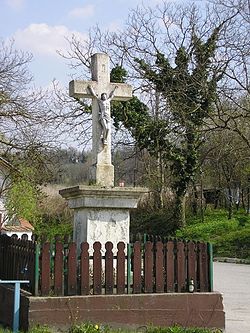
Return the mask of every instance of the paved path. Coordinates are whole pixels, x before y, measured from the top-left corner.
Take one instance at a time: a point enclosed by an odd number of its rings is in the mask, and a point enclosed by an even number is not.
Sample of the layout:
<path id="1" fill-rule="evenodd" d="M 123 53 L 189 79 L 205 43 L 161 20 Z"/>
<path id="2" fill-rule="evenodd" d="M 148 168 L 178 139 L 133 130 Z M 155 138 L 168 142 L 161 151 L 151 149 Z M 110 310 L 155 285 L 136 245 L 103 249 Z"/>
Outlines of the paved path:
<path id="1" fill-rule="evenodd" d="M 224 310 L 226 315 L 226 333 L 250 333 L 250 265 L 237 264 L 214 262 L 214 290 L 222 293 L 223 295 Z"/>

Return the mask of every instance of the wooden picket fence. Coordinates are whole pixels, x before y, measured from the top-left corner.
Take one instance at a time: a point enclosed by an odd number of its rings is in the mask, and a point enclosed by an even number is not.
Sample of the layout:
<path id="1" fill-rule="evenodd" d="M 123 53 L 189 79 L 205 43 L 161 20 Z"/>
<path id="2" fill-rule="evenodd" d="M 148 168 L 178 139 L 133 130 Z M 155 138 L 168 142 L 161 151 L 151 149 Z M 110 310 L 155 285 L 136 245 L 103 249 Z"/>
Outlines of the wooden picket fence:
<path id="1" fill-rule="evenodd" d="M 60 296 L 65 295 L 87 295 L 145 293 L 188 292 L 190 281 L 194 280 L 194 292 L 206 292 L 212 290 L 212 255 L 209 243 L 197 242 L 186 242 L 178 240 L 173 240 L 141 243 L 137 241 L 133 244 L 118 243 L 116 250 L 111 242 L 107 242 L 104 249 L 100 242 L 95 242 L 91 250 L 88 243 L 82 243 L 80 252 L 74 242 L 66 244 L 59 240 L 52 242 L 46 242 L 40 245 L 30 241 L 14 240 L 8 237 L 4 239 L 0 235 L 0 279 L 6 279 L 23 278 L 31 281 L 28 290 L 34 295 L 39 295 L 43 296 L 52 295 Z"/>
<path id="2" fill-rule="evenodd" d="M 34 294 L 35 292 L 35 262 L 36 246 L 35 242 L 27 240 L 25 237 L 23 239 L 19 239 L 15 237 L 10 237 L 6 235 L 0 235 L 0 279 L 5 280 L 28 280 L 31 282 L 27 285 L 22 284 L 22 288 Z"/>

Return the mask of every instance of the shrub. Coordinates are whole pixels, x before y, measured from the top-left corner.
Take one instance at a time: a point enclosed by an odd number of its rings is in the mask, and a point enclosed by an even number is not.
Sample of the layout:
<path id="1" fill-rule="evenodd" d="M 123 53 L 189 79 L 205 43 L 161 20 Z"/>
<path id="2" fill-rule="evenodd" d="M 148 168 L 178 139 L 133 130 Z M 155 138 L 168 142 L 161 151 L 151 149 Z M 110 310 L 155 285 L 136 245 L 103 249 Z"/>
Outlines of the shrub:
<path id="1" fill-rule="evenodd" d="M 139 233 L 143 234 L 145 233 L 151 235 L 156 235 L 163 236 L 174 235 L 176 228 L 175 223 L 174 225 L 171 212 L 164 209 L 163 210 L 159 210 L 155 212 L 146 212 L 141 210 L 131 211 L 131 222 L 130 231 L 132 235 Z"/>
<path id="2" fill-rule="evenodd" d="M 90 322 L 85 322 L 87 323 L 76 324 L 72 326 L 69 330 L 69 333 L 97 333 L 99 332 L 106 333 L 110 332 L 110 330 L 108 326 L 101 325 L 97 324 L 94 324 Z"/>
<path id="3" fill-rule="evenodd" d="M 232 220 L 219 221 L 217 220 L 210 222 L 191 225 L 190 225 L 176 232 L 176 236 L 182 238 L 193 240 L 212 241 L 218 237 L 224 235 L 229 232 L 236 231 L 238 227 L 238 222 L 234 219 Z"/>
<path id="4" fill-rule="evenodd" d="M 29 333 L 53 333 L 53 330 L 47 326 L 45 325 L 42 326 L 38 325 L 33 327 L 29 330 Z"/>
<path id="5" fill-rule="evenodd" d="M 50 241 L 54 240 L 55 236 L 59 236 L 64 239 L 64 236 L 69 236 L 73 235 L 73 226 L 71 222 L 63 221 L 58 217 L 54 216 L 55 217 L 50 217 L 45 215 L 40 218 L 40 220 L 36 222 L 35 229 L 35 233 L 38 238 L 39 239 L 44 236 L 49 241 Z"/>
<path id="6" fill-rule="evenodd" d="M 214 245 L 214 252 L 217 256 L 234 257 L 246 259 L 250 259 L 250 227 L 246 227 L 248 228 L 242 228 L 242 229 L 230 232 L 219 237 L 216 241 Z"/>
<path id="7" fill-rule="evenodd" d="M 7 192 L 6 201 L 6 206 L 8 213 L 9 218 L 15 217 L 15 216 L 24 218 L 31 222 L 35 223 L 39 216 L 39 212 L 38 203 L 42 196 L 41 192 L 37 186 L 33 178 L 34 170 L 31 168 L 25 167 L 20 167 L 19 172 L 13 173 L 12 178 L 12 182 L 10 187 Z"/>
<path id="8" fill-rule="evenodd" d="M 147 330 L 147 333 L 219 333 L 222 331 L 218 329 L 210 330 L 212 329 L 202 328 L 186 328 L 179 326 L 174 326 L 172 327 L 152 327 Z"/>
<path id="9" fill-rule="evenodd" d="M 54 187 L 52 192 L 52 188 L 44 187 L 42 190 L 44 194 L 42 200 L 40 200 L 39 205 L 40 215 L 38 220 L 35 225 L 35 234 L 39 237 L 46 235 L 47 240 L 51 240 L 58 235 L 62 237 L 72 235 L 73 233 L 73 211 L 69 209 L 67 205 L 66 200 L 61 197 L 58 193 L 58 188 Z"/>

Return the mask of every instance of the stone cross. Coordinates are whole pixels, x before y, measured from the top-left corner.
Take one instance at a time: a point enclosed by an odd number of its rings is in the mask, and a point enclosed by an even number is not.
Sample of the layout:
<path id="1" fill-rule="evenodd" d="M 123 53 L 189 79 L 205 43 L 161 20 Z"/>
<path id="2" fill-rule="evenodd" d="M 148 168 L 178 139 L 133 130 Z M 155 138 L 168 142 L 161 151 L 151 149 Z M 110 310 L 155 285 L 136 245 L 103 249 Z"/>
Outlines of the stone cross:
<path id="1" fill-rule="evenodd" d="M 109 55 L 101 53 L 96 53 L 91 58 L 91 67 L 92 81 L 80 81 L 74 80 L 69 83 L 69 96 L 77 98 L 92 98 L 92 144 L 93 166 L 91 174 L 91 179 L 95 184 L 106 187 L 114 187 L 114 168 L 111 162 L 111 131 L 109 130 L 106 138 L 102 138 L 103 129 L 100 119 L 100 100 L 103 93 L 114 100 L 123 101 L 129 100 L 132 96 L 132 88 L 130 85 L 122 83 L 110 83 L 109 60 Z M 109 118 L 110 116 L 110 107 L 107 111 Z"/>

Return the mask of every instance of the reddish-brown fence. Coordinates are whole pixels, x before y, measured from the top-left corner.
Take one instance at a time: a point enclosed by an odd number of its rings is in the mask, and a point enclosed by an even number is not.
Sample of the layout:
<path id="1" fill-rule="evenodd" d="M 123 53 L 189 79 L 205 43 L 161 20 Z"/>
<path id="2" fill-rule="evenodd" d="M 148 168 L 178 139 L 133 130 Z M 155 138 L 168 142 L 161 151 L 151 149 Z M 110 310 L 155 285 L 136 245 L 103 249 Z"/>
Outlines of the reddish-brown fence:
<path id="1" fill-rule="evenodd" d="M 94 245 L 93 255 L 90 255 L 89 247 L 88 243 L 82 243 L 79 258 L 77 258 L 77 249 L 75 243 L 70 243 L 67 248 L 59 240 L 53 246 L 49 243 L 44 243 L 41 249 L 40 262 L 40 279 L 39 283 L 41 296 L 50 294 L 61 295 L 113 294 L 138 293 L 186 292 L 189 288 L 190 281 L 193 280 L 194 284 L 194 291 L 211 291 L 210 276 L 210 260 L 207 243 L 200 243 L 177 241 L 169 241 L 165 243 L 159 242 L 154 243 L 150 242 L 142 243 L 136 242 L 126 248 L 124 243 L 119 243 L 115 252 L 111 242 L 105 243 L 105 250 L 101 248 L 101 243 L 97 242 Z"/>
<path id="2" fill-rule="evenodd" d="M 82 243 L 80 251 L 78 251 L 75 243 L 64 244 L 60 240 L 53 243 L 45 242 L 40 246 L 26 240 L 27 248 L 22 245 L 24 241 L 5 239 L 0 238 L 0 278 L 13 279 L 22 277 L 31 281 L 30 290 L 33 294 L 45 296 L 50 295 L 86 295 L 140 293 L 187 292 L 192 279 L 194 284 L 194 291 L 201 292 L 212 291 L 211 257 L 207 243 L 193 242 L 186 242 L 175 240 L 141 243 L 137 241 L 133 245 L 120 242 L 115 250 L 111 242 L 107 242 L 104 249 L 99 242 L 94 243 L 93 249 L 89 249 L 88 243 Z M 21 276 L 23 269 L 26 268 L 26 275 Z"/>

